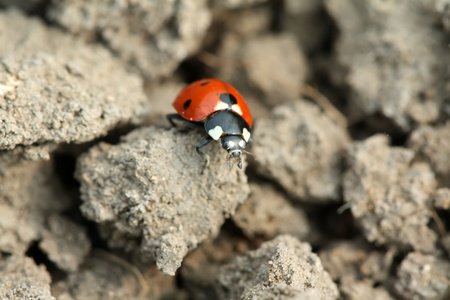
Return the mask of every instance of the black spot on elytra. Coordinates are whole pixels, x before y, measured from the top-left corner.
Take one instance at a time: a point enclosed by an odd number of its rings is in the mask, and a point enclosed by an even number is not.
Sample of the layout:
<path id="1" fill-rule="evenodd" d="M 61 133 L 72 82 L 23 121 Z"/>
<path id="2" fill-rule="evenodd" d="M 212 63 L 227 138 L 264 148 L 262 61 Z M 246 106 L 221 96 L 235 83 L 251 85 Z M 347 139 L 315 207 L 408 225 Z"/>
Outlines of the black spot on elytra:
<path id="1" fill-rule="evenodd" d="M 202 82 L 201 85 L 202 86 L 204 86 L 210 83 L 209 81 L 204 81 L 206 82 Z"/>
<path id="2" fill-rule="evenodd" d="M 233 105 L 237 104 L 237 99 L 231 94 L 226 93 L 222 93 L 220 96 L 220 100 L 225 103 L 230 107 Z"/>
<path id="3" fill-rule="evenodd" d="M 183 109 L 186 110 L 188 109 L 192 101 L 191 99 L 187 100 L 183 105 Z"/>

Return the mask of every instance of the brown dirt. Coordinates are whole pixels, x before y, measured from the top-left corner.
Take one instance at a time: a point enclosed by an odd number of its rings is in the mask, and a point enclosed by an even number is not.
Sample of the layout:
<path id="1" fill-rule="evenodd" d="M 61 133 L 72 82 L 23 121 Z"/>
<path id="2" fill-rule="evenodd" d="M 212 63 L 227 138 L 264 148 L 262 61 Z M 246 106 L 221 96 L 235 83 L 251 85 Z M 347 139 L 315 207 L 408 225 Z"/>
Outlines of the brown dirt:
<path id="1" fill-rule="evenodd" d="M 50 1 L 20 1 L 0 0 L 0 299 L 430 299 L 450 299 L 450 107 L 449 62 L 450 0 L 396 1 L 286 0 Z M 255 124 L 249 149 L 256 157 L 244 157 L 244 170 L 230 167 L 218 142 L 205 147 L 212 160 L 202 175 L 202 160 L 193 148 L 205 133 L 170 127 L 165 118 L 177 93 L 190 81 L 213 76 L 229 81 L 243 94 L 251 109 Z"/>

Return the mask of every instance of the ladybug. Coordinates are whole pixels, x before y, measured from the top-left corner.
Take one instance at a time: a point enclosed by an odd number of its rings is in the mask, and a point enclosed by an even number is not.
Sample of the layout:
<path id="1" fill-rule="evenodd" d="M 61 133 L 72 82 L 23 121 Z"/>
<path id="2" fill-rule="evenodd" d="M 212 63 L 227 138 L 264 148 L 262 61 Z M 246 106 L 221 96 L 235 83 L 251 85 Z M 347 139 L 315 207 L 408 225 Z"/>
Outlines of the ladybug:
<path id="1" fill-rule="evenodd" d="M 234 159 L 237 163 L 238 167 L 242 170 L 242 163 L 241 156 L 243 152 L 249 153 L 245 149 L 251 138 L 252 124 L 252 119 L 250 111 L 242 95 L 232 86 L 227 82 L 217 79 L 203 79 L 190 84 L 182 90 L 174 101 L 173 106 L 178 114 L 169 114 L 167 117 L 171 124 L 175 126 L 174 120 L 181 120 L 189 127 L 204 128 L 207 134 L 196 146 L 196 150 L 205 160 L 205 168 L 209 163 L 209 155 L 200 150 L 207 145 L 213 140 L 221 140 L 221 144 L 224 149 L 228 151 L 227 161 Z"/>

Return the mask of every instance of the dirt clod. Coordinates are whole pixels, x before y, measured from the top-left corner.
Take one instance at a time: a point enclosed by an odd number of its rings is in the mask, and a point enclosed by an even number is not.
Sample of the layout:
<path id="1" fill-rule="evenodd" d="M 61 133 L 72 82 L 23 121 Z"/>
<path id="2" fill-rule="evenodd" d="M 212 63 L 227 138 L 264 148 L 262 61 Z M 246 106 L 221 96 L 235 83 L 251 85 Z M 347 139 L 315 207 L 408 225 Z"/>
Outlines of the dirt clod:
<path id="1" fill-rule="evenodd" d="M 250 186 L 250 197 L 239 208 L 236 213 L 232 218 L 233 220 L 249 238 L 254 238 L 263 237 L 267 239 L 271 239 L 281 234 L 288 234 L 300 239 L 305 237 L 309 231 L 309 225 L 304 211 L 300 207 L 295 207 L 281 194 L 277 192 L 272 188 L 268 186 L 263 186 L 252 184 Z"/>
<path id="2" fill-rule="evenodd" d="M 412 252 L 402 262 L 398 271 L 398 278 L 394 284 L 395 291 L 404 299 L 447 299 L 450 293 L 450 264 L 447 260 L 416 252 Z"/>
<path id="3" fill-rule="evenodd" d="M 54 1 L 50 7 L 48 17 L 54 22 L 63 27 L 72 34 L 84 36 L 88 41 L 94 36 L 99 36 L 109 50 L 131 66 L 136 68 L 148 78 L 155 79 L 171 74 L 182 60 L 199 48 L 201 42 L 211 21 L 211 17 L 206 0 L 193 1 L 185 0 L 178 1 L 170 0 L 152 2 L 144 1 L 108 1 L 94 2 L 82 0 L 73 0 L 69 1 Z"/>
<path id="4" fill-rule="evenodd" d="M 35 262 L 30 258 L 18 255 L 14 255 L 6 258 L 0 257 L 0 297 L 3 299 L 31 299 L 54 300 L 55 298 L 51 295 L 50 290 L 51 277 L 44 266 L 37 266 Z"/>
<path id="5" fill-rule="evenodd" d="M 335 72 L 334 79 L 350 87 L 350 103 L 348 107 L 354 117 L 360 119 L 378 112 L 392 120 L 405 131 L 411 128 L 412 123 L 428 124 L 437 120 L 443 103 L 442 98 L 438 96 L 439 89 L 446 85 L 445 78 L 446 68 L 441 62 L 450 58 L 446 44 L 441 42 L 444 33 L 433 26 L 435 16 L 431 6 L 434 1 L 411 1 L 394 4 L 382 1 L 353 2 L 337 0 L 323 2 L 336 24 L 340 33 L 336 46 L 337 59 L 345 69 L 335 68 L 329 71 Z"/>
<path id="6" fill-rule="evenodd" d="M 33 242 L 40 240 L 48 229 L 46 219 L 55 214 L 60 213 L 70 206 L 70 200 L 59 179 L 54 171 L 54 163 L 51 161 L 39 161 L 30 163 L 16 165 L 5 170 L 0 177 L 0 251 L 8 253 L 24 254 Z"/>
<path id="7" fill-rule="evenodd" d="M 273 240 L 267 242 L 258 249 L 236 259 L 221 268 L 218 276 L 220 292 L 219 299 L 299 299 L 305 298 L 310 299 L 337 299 L 339 295 L 336 285 L 332 281 L 330 276 L 323 268 L 317 255 L 311 252 L 311 246 L 287 235 L 282 235 Z"/>
<path id="8" fill-rule="evenodd" d="M 431 214 L 429 207 L 437 183 L 433 172 L 427 163 L 413 163 L 414 154 L 412 150 L 388 146 L 388 136 L 377 135 L 362 142 L 358 142 L 349 147 L 348 160 L 349 167 L 344 176 L 344 199 L 350 205 L 352 213 L 361 226 L 367 239 L 372 242 L 386 245 L 395 246 L 401 249 L 411 248 L 428 252 L 433 251 L 437 236 L 428 226 Z"/>
<path id="9" fill-rule="evenodd" d="M 11 150 L 18 146 L 28 146 L 49 143 L 78 143 L 90 141 L 105 134 L 116 125 L 136 119 L 145 112 L 145 99 L 141 89 L 143 81 L 135 75 L 127 73 L 121 62 L 112 57 L 110 53 L 101 47 L 85 44 L 79 40 L 63 34 L 59 31 L 48 28 L 39 20 L 27 17 L 16 11 L 0 12 L 0 27 L 4 29 L 0 35 L 0 96 L 2 100 L 0 107 L 0 150 Z"/>
<path id="10" fill-rule="evenodd" d="M 409 147 L 414 150 L 428 162 L 429 162 L 435 172 L 445 178 L 446 177 L 450 179 L 450 162 L 449 158 L 450 148 L 450 122 L 447 122 L 445 125 L 433 127 L 425 126 L 420 127 L 413 132 L 409 141 Z"/>
<path id="11" fill-rule="evenodd" d="M 39 246 L 42 251 L 48 255 L 50 260 L 63 270 L 70 272 L 76 272 L 90 251 L 90 243 L 84 227 L 76 224 L 69 220 L 58 215 L 54 215 L 49 217 L 47 221 L 48 229 L 43 234 Z"/>
<path id="12" fill-rule="evenodd" d="M 104 224 L 103 235 L 108 237 L 110 245 L 124 247 L 140 237 L 140 256 L 155 259 L 158 267 L 165 273 L 173 275 L 180 266 L 184 256 L 206 238 L 216 236 L 221 225 L 247 197 L 249 190 L 244 173 L 235 166 L 231 171 L 225 159 L 226 154 L 216 142 L 204 150 L 212 152 L 210 166 L 206 168 L 205 174 L 201 174 L 203 162 L 201 156 L 195 152 L 195 142 L 203 137 L 197 133 L 183 134 L 174 129 L 170 130 L 149 127 L 134 131 L 124 138 L 120 145 L 101 144 L 93 148 L 78 161 L 77 176 L 81 183 L 81 196 L 84 202 L 81 209 L 86 217 L 100 224 Z"/>
<path id="13" fill-rule="evenodd" d="M 276 181 L 281 185 L 292 195 L 301 200 L 311 202 L 322 202 L 335 201 L 340 198 L 339 192 L 341 173 L 341 163 L 348 141 L 347 131 L 334 123 L 319 107 L 304 100 L 298 100 L 289 105 L 284 105 L 274 108 L 269 118 L 260 118 L 255 125 L 252 148 L 256 156 L 257 171 L 262 175 Z"/>

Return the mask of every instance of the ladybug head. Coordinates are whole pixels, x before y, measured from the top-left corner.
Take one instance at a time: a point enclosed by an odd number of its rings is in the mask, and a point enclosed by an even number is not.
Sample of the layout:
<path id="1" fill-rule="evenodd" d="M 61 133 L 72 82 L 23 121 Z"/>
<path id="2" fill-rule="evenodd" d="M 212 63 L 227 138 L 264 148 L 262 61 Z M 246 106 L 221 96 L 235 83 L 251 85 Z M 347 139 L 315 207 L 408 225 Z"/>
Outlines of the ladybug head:
<path id="1" fill-rule="evenodd" d="M 241 156 L 245 149 L 247 145 L 246 141 L 245 140 L 242 136 L 238 135 L 226 135 L 221 138 L 222 147 L 229 152 L 228 153 L 227 159 L 228 161 L 232 159 L 233 158 L 239 162 L 237 164 L 240 169 L 242 169 L 242 161 Z"/>

